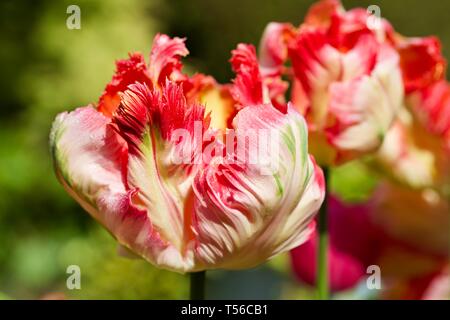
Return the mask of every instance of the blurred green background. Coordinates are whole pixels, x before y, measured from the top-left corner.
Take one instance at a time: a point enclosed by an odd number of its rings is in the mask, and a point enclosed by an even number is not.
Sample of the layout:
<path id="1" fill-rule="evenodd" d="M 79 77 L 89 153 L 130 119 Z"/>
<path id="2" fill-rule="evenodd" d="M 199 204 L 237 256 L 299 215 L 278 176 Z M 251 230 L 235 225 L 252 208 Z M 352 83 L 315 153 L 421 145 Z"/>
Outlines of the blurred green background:
<path id="1" fill-rule="evenodd" d="M 54 176 L 48 150 L 48 136 L 52 121 L 57 113 L 96 101 L 114 71 L 114 60 L 125 57 L 131 51 L 149 52 L 153 36 L 158 32 L 185 37 L 191 54 L 185 61 L 188 69 L 201 71 L 213 75 L 221 82 L 228 82 L 232 76 L 228 61 L 231 51 L 239 41 L 257 44 L 266 24 L 271 21 L 289 21 L 298 25 L 313 1 L 291 0 L 280 1 L 242 0 L 213 1 L 209 0 L 132 0 L 22 1 L 2 0 L 0 4 L 0 62 L 1 66 L 0 89 L 1 102 L 0 113 L 0 298 L 41 298 L 63 294 L 68 298 L 147 298 L 187 298 L 188 280 L 186 276 L 159 270 L 141 260 L 130 260 L 118 256 L 114 240 L 84 212 L 64 191 Z M 244 272 L 210 272 L 209 293 L 210 298 L 307 298 L 313 296 L 311 289 L 294 282 L 290 273 L 287 256 L 282 256 L 262 267 Z M 343 1 L 346 8 L 376 4 L 380 6 L 382 15 L 390 20 L 398 32 L 419 36 L 434 34 L 441 38 L 447 58 L 450 48 L 450 24 L 448 20 L 450 2 L 438 0 L 416 0 L 372 1 Z M 348 200 L 361 201 L 377 181 L 360 166 L 352 163 L 333 172 L 333 188 Z M 66 268 L 70 265 L 79 265 L 82 273 L 81 290 L 66 290 Z M 69 30 L 66 26 L 66 7 L 76 3 L 81 9 L 81 30 Z M 364 294 L 357 290 L 343 295 L 350 297 Z"/>

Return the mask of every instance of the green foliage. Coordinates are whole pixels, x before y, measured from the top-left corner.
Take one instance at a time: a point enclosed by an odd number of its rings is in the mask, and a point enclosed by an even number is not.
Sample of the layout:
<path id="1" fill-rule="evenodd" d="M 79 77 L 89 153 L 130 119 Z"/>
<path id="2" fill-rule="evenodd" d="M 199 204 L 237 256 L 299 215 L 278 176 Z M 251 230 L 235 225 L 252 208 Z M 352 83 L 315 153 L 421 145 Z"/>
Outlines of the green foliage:
<path id="1" fill-rule="evenodd" d="M 338 195 L 344 200 L 350 202 L 363 202 L 369 198 L 377 184 L 378 179 L 361 161 L 353 161 L 331 170 L 330 186 L 330 190 L 334 193 Z"/>
<path id="2" fill-rule="evenodd" d="M 131 259 L 118 255 L 116 243 L 110 235 L 98 227 L 86 236 L 80 236 L 73 238 L 62 247 L 59 253 L 58 260 L 62 269 L 69 265 L 79 265 L 81 272 L 81 290 L 64 290 L 69 298 L 86 299 L 177 299 L 186 298 L 188 294 L 188 286 L 187 277 L 180 274 L 158 269 L 141 259 Z"/>

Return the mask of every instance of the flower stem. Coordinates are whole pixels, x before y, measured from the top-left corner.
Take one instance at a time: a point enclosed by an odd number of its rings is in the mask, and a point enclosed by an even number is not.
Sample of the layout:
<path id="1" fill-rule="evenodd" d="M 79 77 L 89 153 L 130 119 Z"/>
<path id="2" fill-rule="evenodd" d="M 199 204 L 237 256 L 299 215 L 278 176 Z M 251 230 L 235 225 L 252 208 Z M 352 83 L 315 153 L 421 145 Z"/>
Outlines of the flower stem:
<path id="1" fill-rule="evenodd" d="M 324 176 L 325 180 L 325 198 L 319 212 L 318 223 L 319 242 L 319 246 L 317 258 L 317 274 L 316 272 L 317 281 L 316 281 L 318 293 L 318 298 L 321 300 L 329 300 L 328 269 L 328 223 L 327 210 L 328 204 L 329 182 L 329 170 L 327 167 L 323 167 Z"/>
<path id="2" fill-rule="evenodd" d="M 190 273 L 190 299 L 193 300 L 204 300 L 205 298 L 205 281 L 206 271 L 199 271 L 201 272 L 196 272 Z"/>

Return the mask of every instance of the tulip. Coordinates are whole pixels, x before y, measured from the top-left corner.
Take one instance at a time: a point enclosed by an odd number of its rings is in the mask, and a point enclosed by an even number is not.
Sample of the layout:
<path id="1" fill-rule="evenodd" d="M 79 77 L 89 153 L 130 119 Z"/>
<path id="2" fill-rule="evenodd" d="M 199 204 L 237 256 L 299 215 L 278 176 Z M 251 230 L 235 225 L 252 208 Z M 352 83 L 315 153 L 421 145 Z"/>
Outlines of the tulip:
<path id="1" fill-rule="evenodd" d="M 393 46 L 382 38 L 379 33 L 370 29 L 366 24 L 362 25 L 358 21 L 367 21 L 368 14 L 365 10 L 357 9 L 345 12 L 338 1 L 323 1 L 313 6 L 294 36 L 286 44 L 294 75 L 293 88 L 293 102 L 307 120 L 310 132 L 310 143 L 312 151 L 320 164 L 327 165 L 339 164 L 376 151 L 382 143 L 385 134 L 391 126 L 402 103 L 404 93 L 399 55 Z"/>
<path id="2" fill-rule="evenodd" d="M 272 105 L 268 87 L 255 62 L 256 57 L 251 47 L 241 46 L 233 54 L 233 66 L 238 74 L 233 86 L 218 86 L 212 78 L 203 75 L 187 76 L 182 73 L 180 60 L 187 52 L 182 39 L 158 35 L 155 39 L 148 66 L 140 55 L 131 55 L 129 60 L 118 62 L 116 73 L 103 94 L 97 107 L 88 106 L 58 115 L 51 130 L 50 143 L 57 177 L 69 194 L 113 235 L 119 243 L 156 266 L 179 272 L 192 272 L 215 268 L 237 269 L 253 267 L 281 252 L 287 251 L 307 240 L 312 230 L 310 224 L 324 197 L 323 174 L 307 151 L 307 128 L 304 119 L 288 104 L 278 109 Z M 269 144 L 261 138 L 267 132 L 273 133 Z M 262 158 L 252 162 L 255 153 Z"/>
<path id="3" fill-rule="evenodd" d="M 446 63 L 441 51 L 441 45 L 438 39 L 432 36 L 423 38 L 415 37 L 409 38 L 397 33 L 387 20 L 378 17 L 378 25 L 374 28 L 367 24 L 370 17 L 365 9 L 357 8 L 346 12 L 338 0 L 324 0 L 313 6 L 309 12 L 301 28 L 308 30 L 325 30 L 333 43 L 345 48 L 354 46 L 360 38 L 368 34 L 373 35 L 379 43 L 389 46 L 395 50 L 399 57 L 399 67 L 402 75 L 404 90 L 406 96 L 397 114 L 399 116 L 384 137 L 382 146 L 378 154 L 378 158 L 384 172 L 402 182 L 414 187 L 423 187 L 435 185 L 438 173 L 449 172 L 442 167 L 448 166 L 442 158 L 445 154 L 438 142 L 429 142 L 437 139 L 449 141 L 449 129 L 447 111 L 447 87 L 444 83 Z M 305 94 L 298 82 L 294 82 L 293 100 L 306 115 Z M 325 152 L 320 150 L 322 158 Z M 311 139 L 315 137 L 313 132 Z"/>
<path id="4" fill-rule="evenodd" d="M 338 0 L 323 0 L 312 6 L 305 18 L 304 22 L 297 30 L 288 24 L 272 23 L 268 25 L 261 41 L 261 48 L 265 48 L 260 58 L 270 70 L 280 70 L 288 57 L 292 62 L 294 77 L 292 81 L 292 100 L 297 109 L 306 117 L 309 126 L 311 151 L 322 165 L 338 164 L 377 150 L 387 135 L 399 140 L 401 128 L 407 126 L 404 121 L 406 116 L 394 125 L 395 116 L 403 112 L 405 104 L 401 91 L 408 96 L 418 91 L 424 90 L 445 77 L 446 62 L 441 53 L 441 44 L 436 37 L 410 38 L 398 34 L 386 19 L 378 18 L 372 24 L 373 18 L 364 8 L 358 8 L 346 11 Z M 413 147 L 410 153 L 419 155 L 419 159 L 410 162 L 422 163 L 429 169 L 430 161 L 425 151 Z M 432 172 L 427 170 L 428 177 L 424 177 L 424 184 L 431 179 Z M 374 93 L 381 88 L 389 88 L 379 94 Z M 413 167 L 412 163 L 405 163 L 403 167 Z M 387 132 L 393 126 L 392 133 Z"/>

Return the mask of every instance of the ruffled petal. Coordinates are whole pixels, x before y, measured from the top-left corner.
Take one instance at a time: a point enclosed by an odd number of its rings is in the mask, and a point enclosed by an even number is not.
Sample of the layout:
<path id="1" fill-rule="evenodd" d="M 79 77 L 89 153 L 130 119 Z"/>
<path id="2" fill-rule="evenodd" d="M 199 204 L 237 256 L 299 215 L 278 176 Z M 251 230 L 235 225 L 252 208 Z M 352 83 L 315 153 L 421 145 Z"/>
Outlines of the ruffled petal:
<path id="1" fill-rule="evenodd" d="M 129 189 L 126 185 L 127 146 L 110 125 L 110 119 L 89 106 L 68 113 L 62 113 L 56 119 L 53 125 L 50 139 L 50 143 L 57 177 L 71 196 L 87 211 L 110 231 L 122 245 L 145 257 L 162 257 L 170 255 L 170 247 L 161 240 L 157 233 L 155 233 L 145 211 L 138 208 L 133 201 L 137 189 Z"/>
<path id="2" fill-rule="evenodd" d="M 181 57 L 187 56 L 189 52 L 184 43 L 186 39 L 177 37 L 171 38 L 163 34 L 157 34 L 153 41 L 153 45 L 150 57 L 149 70 L 150 76 L 154 84 L 164 85 L 166 78 L 174 81 L 178 81 L 186 77 L 181 72 L 182 65 L 180 61 Z"/>
<path id="3" fill-rule="evenodd" d="M 392 42 L 394 37 L 394 31 L 391 25 L 387 20 L 380 17 L 379 18 L 369 13 L 367 9 L 363 8 L 356 8 L 348 11 L 341 10 L 334 13 L 331 18 L 331 23 L 328 30 L 330 39 L 334 46 L 340 48 L 345 51 L 353 48 L 360 38 L 369 35 L 374 37 L 378 43 Z"/>
<path id="4" fill-rule="evenodd" d="M 310 105 L 303 108 L 311 131 L 326 132 L 329 142 L 337 151 L 337 157 L 335 162 L 340 163 L 374 150 L 379 147 L 385 134 L 391 125 L 395 116 L 401 105 L 403 97 L 403 89 L 400 71 L 398 65 L 398 56 L 394 50 L 386 45 L 379 45 L 372 36 L 362 36 L 350 51 L 344 53 L 339 51 L 328 43 L 324 34 L 318 31 L 300 32 L 295 43 L 291 44 L 290 51 L 295 75 L 303 87 L 294 91 L 295 95 L 301 89 L 307 97 Z M 322 145 L 319 149 L 326 147 Z"/>
<path id="5" fill-rule="evenodd" d="M 151 91 L 148 87 L 142 84 L 131 85 L 122 97 L 122 102 L 113 120 L 117 131 L 127 143 L 129 150 L 127 180 L 129 188 L 136 190 L 132 200 L 138 208 L 145 212 L 153 227 L 163 242 L 170 246 L 172 253 L 168 257 L 158 256 L 150 256 L 151 261 L 157 264 L 171 269 L 184 271 L 193 267 L 192 241 L 193 237 L 190 227 L 192 216 L 192 205 L 190 205 L 192 194 L 191 185 L 199 159 L 197 159 L 202 146 L 202 135 L 206 125 L 204 121 L 204 108 L 199 105 L 187 103 L 181 86 L 167 82 L 161 94 L 156 90 Z"/>
<path id="6" fill-rule="evenodd" d="M 125 91 L 128 86 L 137 82 L 144 83 L 150 88 L 164 86 L 166 78 L 176 82 L 182 82 L 185 87 L 185 92 L 190 91 L 190 96 L 196 98 L 198 93 L 206 86 L 210 84 L 213 79 L 202 75 L 196 76 L 189 78 L 181 72 L 182 65 L 180 59 L 189 53 L 184 44 L 185 39 L 177 38 L 171 38 L 166 35 L 157 34 L 154 39 L 148 67 L 141 53 L 130 54 L 129 59 L 116 61 L 116 71 L 111 81 L 106 87 L 98 102 L 98 110 L 107 116 L 111 117 L 120 103 L 120 93 Z"/>
<path id="7" fill-rule="evenodd" d="M 386 65 L 378 65 L 372 75 L 350 81 L 333 83 L 330 87 L 330 91 L 329 112 L 336 118 L 336 123 L 332 126 L 327 128 L 327 133 L 331 143 L 344 153 L 349 153 L 348 157 L 353 157 L 357 155 L 372 151 L 380 146 L 386 133 L 390 127 L 401 105 L 402 93 L 401 79 L 399 71 L 395 67 L 395 63 L 391 64 L 387 62 Z"/>
<path id="8" fill-rule="evenodd" d="M 227 157 L 217 156 L 197 173 L 194 183 L 194 189 L 196 197 L 196 217 L 193 227 L 198 241 L 197 248 L 198 257 L 206 265 L 235 269 L 255 266 L 276 254 L 294 247 L 307 239 L 311 230 L 308 226 L 323 200 L 324 189 L 322 172 L 309 157 L 307 151 L 307 130 L 303 119 L 290 108 L 288 114 L 284 115 L 270 105 L 261 105 L 252 107 L 246 107 L 239 112 L 234 121 L 237 139 L 248 142 L 234 151 L 227 150 Z M 263 136 L 271 131 L 271 148 L 261 148 L 268 142 L 261 140 Z M 259 154 L 257 161 L 251 161 L 251 155 Z M 266 161 L 275 159 L 277 164 Z"/>
<path id="9" fill-rule="evenodd" d="M 283 65 L 287 59 L 288 55 L 287 45 L 291 38 L 294 37 L 294 29 L 292 25 L 287 23 L 278 23 L 272 22 L 267 25 L 260 42 L 259 51 L 261 73 L 265 76 L 281 75 Z"/>
<path id="10" fill-rule="evenodd" d="M 291 59 L 295 77 L 299 80 L 311 106 L 308 110 L 310 112 L 307 116 L 314 127 L 318 128 L 322 128 L 326 122 L 328 99 L 327 91 L 329 86 L 332 82 L 337 81 L 342 73 L 341 53 L 337 50 L 328 44 L 324 33 L 316 30 L 314 31 L 308 31 L 300 32 L 294 41 L 289 44 L 289 55 Z"/>
<path id="11" fill-rule="evenodd" d="M 339 1 L 325 0 L 313 5 L 303 23 L 298 29 L 295 36 L 288 44 L 288 52 L 295 78 L 291 93 L 296 107 L 307 119 L 309 130 L 313 133 L 311 141 L 321 143 L 311 148 L 320 164 L 329 165 L 339 164 L 375 150 L 380 146 L 384 135 L 392 124 L 396 114 L 401 107 L 404 91 L 400 70 L 399 56 L 394 47 L 394 32 L 389 23 L 381 18 L 379 28 L 372 30 L 368 24 L 369 13 L 363 9 L 345 11 Z"/>
<path id="12" fill-rule="evenodd" d="M 102 192 L 110 192 L 125 193 L 125 182 L 123 178 L 123 169 L 126 164 L 126 147 L 109 125 L 110 120 L 92 107 L 82 107 L 72 112 L 59 114 L 53 125 L 50 140 L 51 149 L 58 178 L 70 191 L 72 195 L 76 195 L 81 200 L 84 207 L 93 207 L 89 210 L 96 218 L 100 218 L 96 208 L 97 193 Z"/>
<path id="13" fill-rule="evenodd" d="M 254 105 L 260 104 L 264 102 L 262 77 L 260 73 L 255 47 L 251 45 L 240 43 L 236 49 L 232 51 L 232 57 L 230 60 L 233 70 L 236 74 L 233 87 L 231 90 L 233 97 L 241 106 Z"/>
<path id="14" fill-rule="evenodd" d="M 129 55 L 129 59 L 116 61 L 116 71 L 111 81 L 107 85 L 98 103 L 98 110 L 107 116 L 111 117 L 114 112 L 120 104 L 120 98 L 119 93 L 125 91 L 128 86 L 129 85 L 135 82 L 145 83 L 151 87 L 152 86 L 150 78 L 144 58 L 141 53 L 134 53 Z"/>

